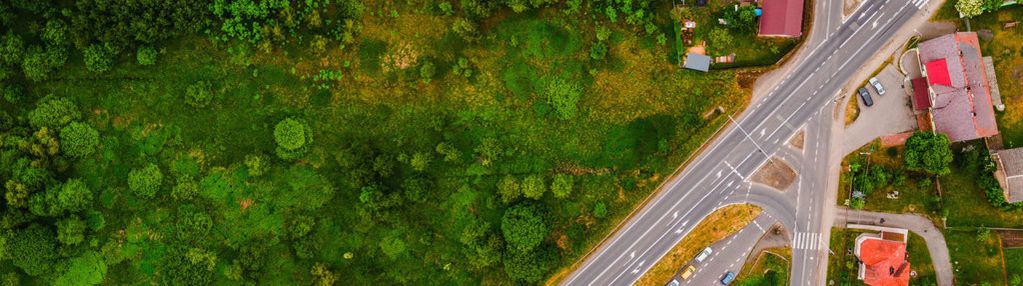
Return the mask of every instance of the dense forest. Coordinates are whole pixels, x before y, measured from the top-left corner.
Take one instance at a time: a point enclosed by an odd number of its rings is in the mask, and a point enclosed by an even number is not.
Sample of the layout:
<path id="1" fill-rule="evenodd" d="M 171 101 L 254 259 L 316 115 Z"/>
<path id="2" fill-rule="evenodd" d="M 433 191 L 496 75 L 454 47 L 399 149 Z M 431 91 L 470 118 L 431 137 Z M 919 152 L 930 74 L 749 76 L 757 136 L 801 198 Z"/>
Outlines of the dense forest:
<path id="1" fill-rule="evenodd" d="M 350 0 L 72 0 L 58 1 L 0 0 L 0 174 L 4 189 L 0 219 L 0 279 L 4 285 L 251 285 L 454 285 L 539 283 L 572 265 L 727 119 L 722 114 L 737 112 L 748 98 L 742 69 L 698 73 L 677 68 L 670 1 L 632 0 L 449 0 L 366 1 Z"/>

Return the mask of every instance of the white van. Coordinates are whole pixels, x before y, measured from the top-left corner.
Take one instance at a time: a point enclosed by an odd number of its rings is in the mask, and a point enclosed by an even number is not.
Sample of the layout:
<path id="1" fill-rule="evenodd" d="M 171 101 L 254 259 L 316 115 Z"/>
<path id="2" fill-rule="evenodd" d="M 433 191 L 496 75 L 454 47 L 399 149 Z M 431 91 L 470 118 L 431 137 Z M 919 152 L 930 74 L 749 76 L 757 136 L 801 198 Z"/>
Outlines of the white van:
<path id="1" fill-rule="evenodd" d="M 697 263 L 701 263 L 707 259 L 712 253 L 712 248 L 708 247 L 701 251 L 695 259 Z"/>

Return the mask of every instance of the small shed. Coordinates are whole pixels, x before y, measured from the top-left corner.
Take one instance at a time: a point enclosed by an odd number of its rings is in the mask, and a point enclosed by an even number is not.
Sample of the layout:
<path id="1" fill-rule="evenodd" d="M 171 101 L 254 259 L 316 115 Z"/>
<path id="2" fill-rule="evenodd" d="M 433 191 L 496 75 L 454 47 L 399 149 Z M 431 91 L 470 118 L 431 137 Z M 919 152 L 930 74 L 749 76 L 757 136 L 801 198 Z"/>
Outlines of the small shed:
<path id="1" fill-rule="evenodd" d="M 999 150 L 992 155 L 997 167 L 995 174 L 996 178 L 1003 190 L 1007 202 L 1011 203 L 1023 201 L 1023 148 L 1016 148 L 1014 149 Z"/>
<path id="2" fill-rule="evenodd" d="M 708 72 L 712 58 L 708 56 L 692 53 L 688 53 L 685 59 L 684 68 L 695 70 L 703 72 Z"/>

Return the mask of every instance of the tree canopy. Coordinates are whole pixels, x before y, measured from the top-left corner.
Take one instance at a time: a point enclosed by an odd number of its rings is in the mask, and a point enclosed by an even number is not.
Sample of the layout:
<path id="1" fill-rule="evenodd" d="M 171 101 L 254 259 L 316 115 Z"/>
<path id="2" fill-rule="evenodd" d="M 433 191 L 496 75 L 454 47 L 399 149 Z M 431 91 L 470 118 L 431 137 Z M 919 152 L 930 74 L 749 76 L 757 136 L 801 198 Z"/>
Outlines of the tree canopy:
<path id="1" fill-rule="evenodd" d="M 99 133 L 88 124 L 77 122 L 72 122 L 60 130 L 60 138 L 61 148 L 66 155 L 76 158 L 81 158 L 93 154 L 99 142 Z"/>
<path id="2" fill-rule="evenodd" d="M 911 170 L 920 171 L 936 175 L 945 175 L 951 172 L 950 167 L 953 157 L 951 147 L 951 143 L 947 136 L 943 134 L 930 132 L 916 132 L 906 140 L 904 156 L 906 167 Z"/>
<path id="3" fill-rule="evenodd" d="M 501 227 L 504 237 L 510 248 L 522 252 L 528 252 L 540 245 L 549 230 L 542 216 L 534 205 L 517 205 L 511 207 L 506 210 L 502 219 Z"/>

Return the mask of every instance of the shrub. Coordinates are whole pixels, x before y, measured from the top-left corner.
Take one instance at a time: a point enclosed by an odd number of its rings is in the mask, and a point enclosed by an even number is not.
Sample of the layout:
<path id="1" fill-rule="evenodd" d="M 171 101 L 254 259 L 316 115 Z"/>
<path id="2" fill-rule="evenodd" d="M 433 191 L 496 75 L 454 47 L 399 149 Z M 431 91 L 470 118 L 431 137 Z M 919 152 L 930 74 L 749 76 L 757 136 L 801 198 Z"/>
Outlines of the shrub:
<path id="1" fill-rule="evenodd" d="M 424 83 L 429 83 L 432 79 L 436 72 L 436 69 L 433 63 L 429 61 L 425 61 L 421 66 L 419 70 L 420 76 Z"/>
<path id="2" fill-rule="evenodd" d="M 30 125 L 36 128 L 47 127 L 53 130 L 57 130 L 73 121 L 80 119 L 81 115 L 76 104 L 67 98 L 58 98 L 48 97 L 41 100 L 35 109 L 29 112 L 28 117 Z"/>
<path id="3" fill-rule="evenodd" d="M 87 47 L 84 52 L 84 58 L 87 69 L 93 72 L 100 73 L 108 71 L 113 65 L 113 58 L 116 54 L 114 50 L 107 45 L 93 44 Z"/>
<path id="4" fill-rule="evenodd" d="M 291 160 L 296 159 L 301 156 L 306 152 L 308 145 L 312 143 L 311 130 L 307 124 L 299 120 L 291 118 L 287 118 L 277 123 L 273 133 L 275 141 L 278 145 L 276 152 L 279 157 L 285 160 Z"/>
<path id="5" fill-rule="evenodd" d="M 154 163 L 148 163 L 144 167 L 131 170 L 129 173 L 128 180 L 129 189 L 134 193 L 140 197 L 149 199 L 154 197 L 159 188 L 162 183 L 163 175 L 160 169 Z"/>
<path id="6" fill-rule="evenodd" d="M 606 205 L 602 202 L 597 202 L 595 206 L 594 205 L 593 215 L 597 218 L 604 218 L 607 216 L 608 212 Z"/>
<path id="7" fill-rule="evenodd" d="M 565 198 L 571 193 L 573 182 L 571 176 L 566 174 L 558 174 L 554 176 L 554 178 L 551 187 L 552 193 L 558 198 Z"/>
<path id="8" fill-rule="evenodd" d="M 153 47 L 149 46 L 143 46 L 138 48 L 136 53 L 136 57 L 138 64 L 146 66 L 153 65 L 156 63 L 157 51 Z"/>
<path id="9" fill-rule="evenodd" d="M 526 177 L 522 183 L 522 192 L 525 197 L 533 199 L 540 199 L 547 190 L 546 185 L 542 176 L 534 174 Z"/>
<path id="10" fill-rule="evenodd" d="M 60 142 L 62 149 L 66 155 L 75 158 L 82 158 L 93 154 L 99 142 L 99 136 L 97 131 L 87 124 L 77 122 L 73 122 L 60 130 Z"/>
<path id="11" fill-rule="evenodd" d="M 212 84 L 207 81 L 199 81 L 187 87 L 186 92 L 186 103 L 193 107 L 199 108 L 206 107 L 212 100 L 214 96 L 212 89 Z"/>
<path id="12" fill-rule="evenodd" d="M 582 89 L 577 83 L 566 80 L 560 77 L 556 77 L 548 80 L 543 90 L 543 94 L 546 98 L 548 103 L 553 107 L 555 112 L 559 118 L 565 120 L 574 118 L 578 112 L 577 104 L 582 96 Z"/>
<path id="13" fill-rule="evenodd" d="M 590 57 L 595 60 L 601 60 L 605 59 L 608 51 L 608 45 L 604 42 L 600 41 L 593 44 L 590 49 Z"/>

